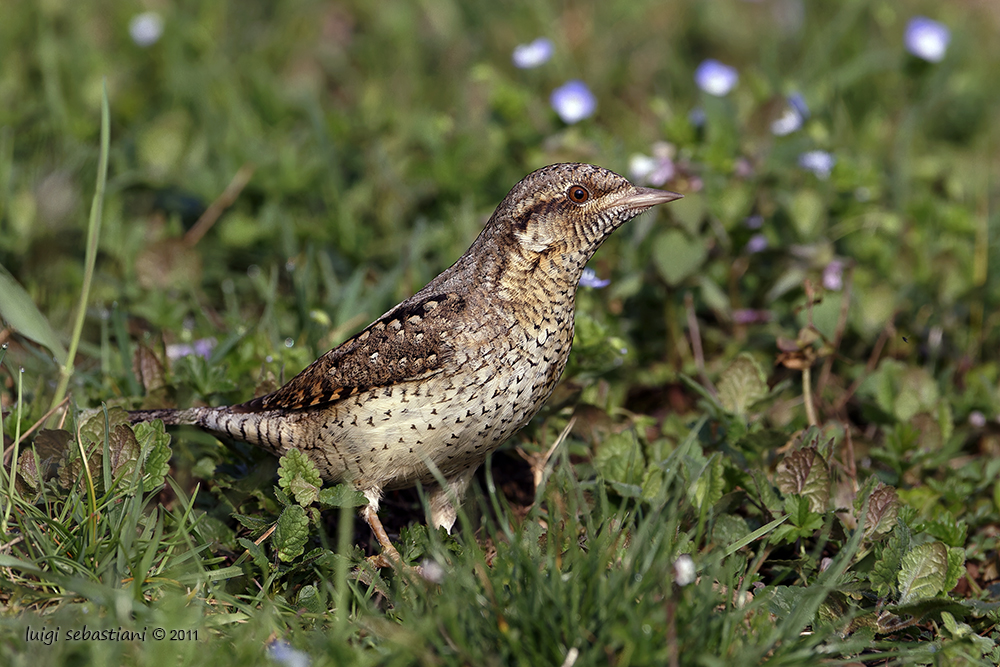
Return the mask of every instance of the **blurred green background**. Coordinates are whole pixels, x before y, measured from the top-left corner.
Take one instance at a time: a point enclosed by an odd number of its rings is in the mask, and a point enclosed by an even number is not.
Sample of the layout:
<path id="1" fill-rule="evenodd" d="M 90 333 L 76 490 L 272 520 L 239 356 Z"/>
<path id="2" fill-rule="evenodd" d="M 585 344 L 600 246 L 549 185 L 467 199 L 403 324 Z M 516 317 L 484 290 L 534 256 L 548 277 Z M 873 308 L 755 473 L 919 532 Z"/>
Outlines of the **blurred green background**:
<path id="1" fill-rule="evenodd" d="M 908 598 L 895 578 L 909 546 L 940 550 L 936 596 L 962 579 L 955 597 L 990 604 L 997 598 L 1000 452 L 1000 210 L 1000 3 L 990 0 L 917 1 L 687 0 L 573 2 L 240 0 L 119 2 L 41 0 L 7 5 L 0 21 L 0 266 L 0 341 L 6 344 L 0 386 L 5 448 L 48 410 L 59 373 L 45 325 L 67 347 L 83 279 L 88 216 L 96 182 L 102 89 L 106 85 L 111 117 L 110 171 L 94 280 L 70 390 L 77 408 L 241 402 L 287 378 L 420 287 L 462 255 L 511 185 L 534 169 L 558 161 L 592 162 L 686 196 L 622 227 L 590 262 L 607 288 L 580 288 L 574 356 L 549 411 L 513 441 L 537 461 L 576 410 L 577 424 L 543 503 L 508 495 L 521 534 L 488 560 L 414 527 L 400 535 L 404 556 L 446 553 L 459 560 L 441 597 L 371 578 L 347 581 L 342 552 L 286 563 L 257 550 L 240 578 L 179 594 L 167 578 L 131 579 L 148 557 L 112 540 L 66 554 L 87 585 L 64 588 L 25 576 L 4 593 L 4 613 L 11 618 L 48 595 L 70 624 L 96 609 L 110 622 L 203 627 L 231 639 L 210 649 L 219 660 L 260 660 L 264 638 L 286 634 L 329 662 L 380 664 L 559 664 L 573 645 L 582 664 L 705 664 L 711 654 L 734 664 L 814 664 L 820 641 L 836 644 L 826 655 L 852 656 L 876 644 L 826 626 L 794 600 L 826 597 L 828 555 L 858 555 L 825 618 L 851 618 Z M 282 510 L 262 454 L 228 450 L 201 433 L 174 433 L 170 491 L 127 507 L 139 527 L 165 516 L 166 534 L 142 533 L 165 570 L 228 568 L 251 548 L 233 512 L 273 519 Z M 982 606 L 974 633 L 940 613 L 903 637 L 923 643 L 911 664 L 928 664 L 943 645 L 964 656 L 1000 655 L 994 620 Z M 779 459 L 814 440 L 830 462 L 825 501 L 814 507 L 782 485 Z M 898 489 L 899 526 L 858 548 L 849 511 L 879 481 Z M 593 115 L 568 124 L 553 107 L 551 93 L 571 79 L 583 82 L 597 101 Z M 942 58 L 921 57 L 905 39 L 913 18 L 924 15 L 940 22 L 949 35 Z M 24 524 L 0 543 L 47 569 L 66 541 L 37 546 Z M 126 644 L 80 649 L 80 655 L 157 662 L 167 649 Z M 709 93 L 695 74 L 710 58 L 732 68 L 739 80 L 721 96 Z M 47 495 L 13 501 L 15 518 L 78 502 L 54 484 Z M 677 555 L 691 553 L 705 576 L 698 593 L 673 587 Z M 514 65 L 513 50 L 540 37 L 552 40 L 552 58 L 529 69 Z M 795 517 L 762 546 L 721 553 L 781 514 Z M 539 519 L 571 489 L 586 508 L 558 523 Z M 36 544 L 96 520 L 67 510 Z M 27 662 L 22 643 L 24 614 L 0 653 Z M 725 591 L 768 585 L 748 613 Z M 539 629 L 555 599 L 567 611 L 555 636 Z M 327 550 L 327 525 L 310 523 L 310 545 Z M 200 649 L 177 646 L 180 663 L 197 663 Z M 636 543 L 608 541 L 626 524 Z M 679 617 L 681 637 L 662 634 Z"/>
<path id="2" fill-rule="evenodd" d="M 915 359 L 934 328 L 942 332 L 928 353 L 957 359 L 994 340 L 996 301 L 990 203 L 996 189 L 998 12 L 992 3 L 803 2 L 625 2 L 560 5 L 503 3 L 220 2 L 135 5 L 48 0 L 19 7 L 0 27 L 4 66 L 0 87 L 0 262 L 25 286 L 58 331 L 66 331 L 80 280 L 84 224 L 93 189 L 102 80 L 107 81 L 112 117 L 111 177 L 88 339 L 95 343 L 99 313 L 115 304 L 171 337 L 183 321 L 197 339 L 256 320 L 264 303 L 275 312 L 261 321 L 278 355 L 286 338 L 305 345 L 297 365 L 370 319 L 415 290 L 462 253 L 507 189 L 528 171 L 557 160 L 592 161 L 627 174 L 630 155 L 651 153 L 655 142 L 670 142 L 677 174 L 666 186 L 686 193 L 686 200 L 636 222 L 611 239 L 593 265 L 613 283 L 599 300 L 610 305 L 612 326 L 631 340 L 635 360 L 685 367 L 681 297 L 690 290 L 709 325 L 703 331 L 708 359 L 728 358 L 754 334 L 774 335 L 777 326 L 734 327 L 734 310 L 770 310 L 773 322 L 788 322 L 802 301 L 802 280 L 819 282 L 831 259 L 847 263 L 854 289 L 845 353 L 863 359 L 891 315 L 914 342 L 892 353 Z M 907 53 L 902 42 L 907 21 L 922 10 L 932 11 L 953 33 L 945 60 L 932 65 Z M 192 248 L 175 242 L 244 165 L 255 168 L 250 182 L 207 237 Z M 551 109 L 548 95 L 568 78 L 584 80 L 598 100 L 594 116 L 567 127 Z M 692 72 L 707 57 L 736 67 L 740 83 L 721 99 L 698 91 Z M 512 48 L 541 35 L 554 41 L 553 59 L 535 70 L 514 68 Z M 802 129 L 780 138 L 770 131 L 791 93 L 800 93 L 811 113 Z M 144 48 L 130 38 L 129 23 L 142 10 L 155 11 L 162 21 L 160 39 Z M 830 179 L 819 179 L 797 164 L 800 153 L 825 150 L 837 160 Z M 767 250 L 748 254 L 748 216 L 760 215 Z M 839 310 L 835 293 L 823 303 L 828 336 Z M 692 123 L 694 109 L 704 113 L 704 124 Z"/>

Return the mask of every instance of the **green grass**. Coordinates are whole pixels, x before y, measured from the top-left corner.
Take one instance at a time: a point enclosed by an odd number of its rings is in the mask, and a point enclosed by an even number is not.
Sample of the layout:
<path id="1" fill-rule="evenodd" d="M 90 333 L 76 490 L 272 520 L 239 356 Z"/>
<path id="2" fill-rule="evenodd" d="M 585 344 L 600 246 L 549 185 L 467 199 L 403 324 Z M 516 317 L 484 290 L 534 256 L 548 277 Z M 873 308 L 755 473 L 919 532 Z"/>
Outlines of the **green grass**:
<path id="1" fill-rule="evenodd" d="M 321 664 L 625 665 L 994 664 L 1000 659 L 1000 443 L 998 225 L 1000 16 L 990 3 L 639 1 L 560 6 L 529 3 L 208 2 L 160 6 L 164 35 L 147 49 L 130 40 L 127 23 L 142 8 L 115 2 L 27 3 L 0 23 L 0 426 L 6 450 L 0 488 L 0 663 L 259 664 L 275 639 Z M 308 465 L 271 456 L 191 430 L 125 425 L 121 408 L 237 402 L 274 387 L 426 282 L 462 254 L 509 187 L 533 168 L 563 160 L 594 162 L 626 174 L 633 154 L 652 155 L 663 141 L 670 143 L 676 175 L 665 186 L 686 196 L 616 232 L 590 265 L 612 282 L 605 290 L 580 289 L 574 357 L 547 409 L 484 466 L 453 537 L 425 529 L 420 491 L 387 496 L 383 515 L 407 562 L 440 566 L 436 582 L 366 566 L 372 546 L 349 493 L 317 487 Z M 943 21 L 952 32 L 947 56 L 933 65 L 906 53 L 902 32 L 918 13 Z M 548 105 L 551 90 L 574 77 L 585 81 L 599 101 L 596 115 L 567 127 Z M 692 73 L 708 57 L 737 67 L 740 84 L 721 99 L 699 92 Z M 535 70 L 512 67 L 511 50 L 539 35 L 554 40 L 554 59 Z M 770 127 L 797 91 L 811 112 L 800 130 L 778 138 Z M 825 180 L 799 166 L 800 154 L 827 150 L 837 162 Z M 83 627 L 147 633 L 126 641 L 67 639 Z M 214 338 L 209 358 L 166 352 Z M 225 210 L 195 223 L 217 198 Z M 101 134 L 104 85 L 110 121 Z M 839 261 L 843 286 L 828 282 Z"/>

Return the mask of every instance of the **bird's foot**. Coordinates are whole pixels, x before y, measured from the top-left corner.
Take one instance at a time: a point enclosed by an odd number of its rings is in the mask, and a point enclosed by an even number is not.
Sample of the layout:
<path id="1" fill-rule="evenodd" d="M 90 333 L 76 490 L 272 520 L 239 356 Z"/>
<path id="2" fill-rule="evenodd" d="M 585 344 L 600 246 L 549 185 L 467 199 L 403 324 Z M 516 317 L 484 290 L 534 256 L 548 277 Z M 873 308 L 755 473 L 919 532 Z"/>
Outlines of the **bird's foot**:
<path id="1" fill-rule="evenodd" d="M 365 560 L 375 568 L 392 568 L 398 571 L 411 573 L 423 577 L 423 572 L 420 566 L 406 565 L 398 551 L 390 540 L 377 514 L 377 510 L 368 504 L 362 511 L 362 515 L 382 549 L 381 553 L 371 556 Z"/>

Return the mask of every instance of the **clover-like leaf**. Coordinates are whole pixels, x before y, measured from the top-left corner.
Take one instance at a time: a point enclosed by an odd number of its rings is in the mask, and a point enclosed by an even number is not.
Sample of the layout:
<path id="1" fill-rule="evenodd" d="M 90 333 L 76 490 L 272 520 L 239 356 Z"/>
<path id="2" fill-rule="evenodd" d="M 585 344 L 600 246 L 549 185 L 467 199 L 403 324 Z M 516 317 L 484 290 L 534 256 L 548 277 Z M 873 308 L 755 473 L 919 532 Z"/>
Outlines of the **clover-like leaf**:
<path id="1" fill-rule="evenodd" d="M 745 415 L 754 403 L 766 396 L 767 392 L 766 375 L 758 362 L 750 355 L 742 352 L 722 374 L 718 383 L 718 397 L 724 408 L 731 413 L 739 415 Z"/>

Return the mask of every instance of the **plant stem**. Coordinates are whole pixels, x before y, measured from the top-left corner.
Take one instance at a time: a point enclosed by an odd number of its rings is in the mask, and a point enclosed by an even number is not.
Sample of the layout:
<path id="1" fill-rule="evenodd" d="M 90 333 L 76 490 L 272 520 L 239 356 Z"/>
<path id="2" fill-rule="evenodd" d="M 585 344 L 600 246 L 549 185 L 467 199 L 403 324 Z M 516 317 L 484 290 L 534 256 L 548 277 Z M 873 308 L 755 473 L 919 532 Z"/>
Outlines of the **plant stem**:
<path id="1" fill-rule="evenodd" d="M 808 422 L 810 426 L 817 426 L 817 420 L 814 407 L 811 388 L 811 368 L 807 365 L 802 372 L 803 394 L 804 403 Z"/>
<path id="2" fill-rule="evenodd" d="M 101 125 L 100 148 L 96 187 L 89 218 L 84 277 L 76 318 L 65 363 L 61 368 L 59 382 L 50 406 L 54 408 L 62 401 L 66 393 L 69 381 L 73 373 L 75 356 L 82 333 L 94 270 L 99 240 L 107 178 L 110 131 L 109 108 L 106 81 L 102 84 Z"/>

